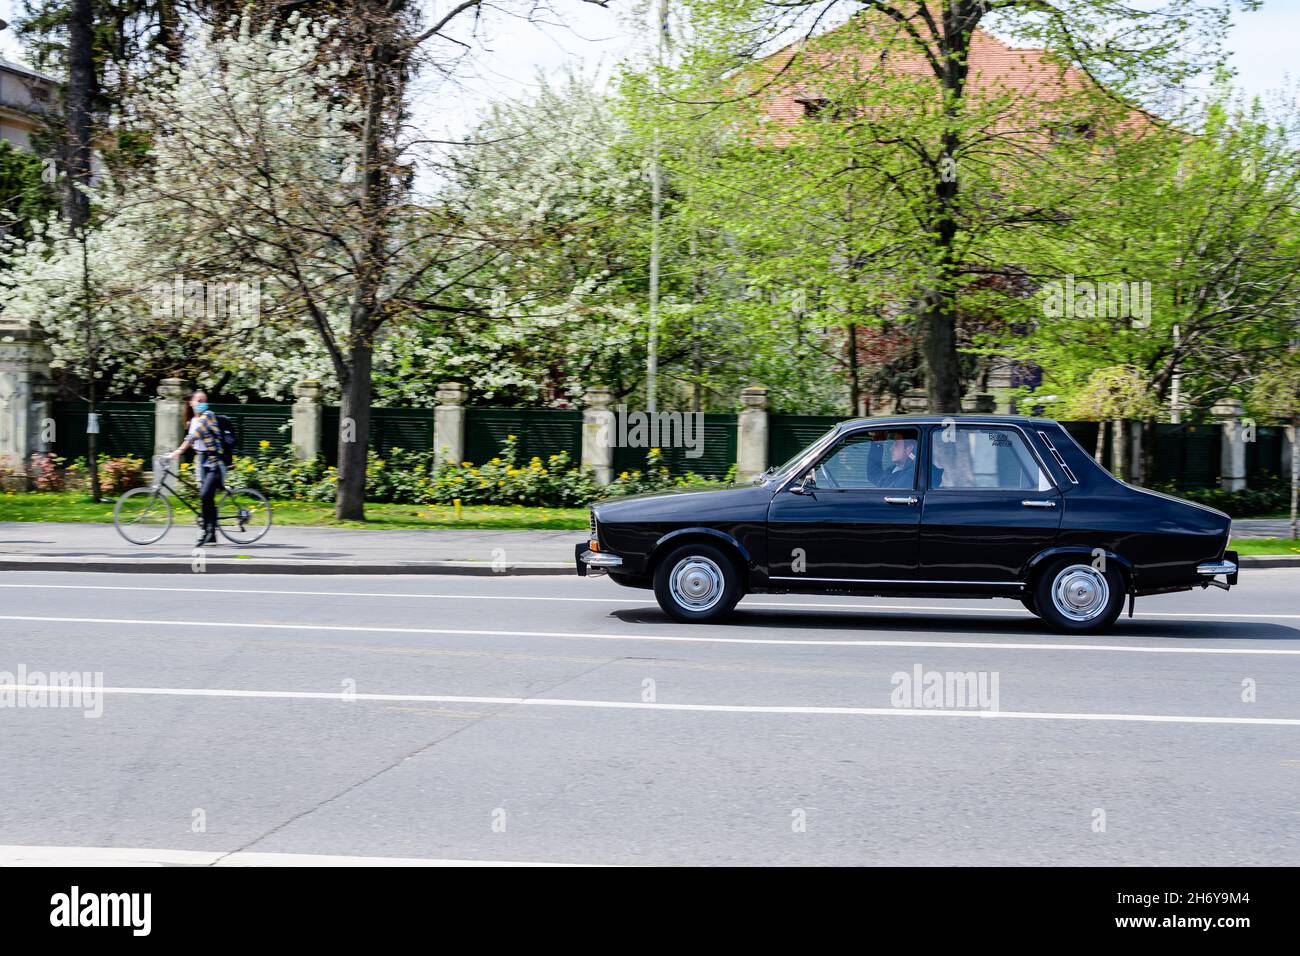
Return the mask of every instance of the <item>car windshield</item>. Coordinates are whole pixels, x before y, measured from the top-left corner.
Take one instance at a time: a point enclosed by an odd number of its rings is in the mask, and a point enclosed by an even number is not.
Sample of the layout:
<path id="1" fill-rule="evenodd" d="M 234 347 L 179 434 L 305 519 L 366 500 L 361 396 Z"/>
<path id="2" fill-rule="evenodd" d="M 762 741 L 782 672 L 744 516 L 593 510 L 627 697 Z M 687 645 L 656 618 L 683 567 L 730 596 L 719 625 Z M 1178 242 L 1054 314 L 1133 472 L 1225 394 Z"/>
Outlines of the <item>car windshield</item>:
<path id="1" fill-rule="evenodd" d="M 810 449 L 838 430 L 839 426 L 837 425 L 800 449 L 797 453 L 782 465 L 770 467 L 755 481 L 759 484 L 764 484 L 774 480 L 780 480 L 789 474 Z"/>

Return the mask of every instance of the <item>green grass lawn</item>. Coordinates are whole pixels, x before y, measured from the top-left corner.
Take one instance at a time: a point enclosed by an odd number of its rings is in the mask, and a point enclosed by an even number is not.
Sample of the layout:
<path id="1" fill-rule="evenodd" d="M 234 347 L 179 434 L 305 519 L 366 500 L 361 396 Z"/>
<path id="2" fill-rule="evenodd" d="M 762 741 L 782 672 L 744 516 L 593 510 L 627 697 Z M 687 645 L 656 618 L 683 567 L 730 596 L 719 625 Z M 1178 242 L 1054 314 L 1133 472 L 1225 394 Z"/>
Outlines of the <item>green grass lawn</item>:
<path id="1" fill-rule="evenodd" d="M 1288 538 L 1249 538 L 1245 539 L 1233 539 L 1228 548 L 1238 551 L 1239 555 L 1293 555 L 1300 556 L 1300 541 L 1293 540 Z"/>
<path id="2" fill-rule="evenodd" d="M 588 527 L 588 511 L 577 508 L 532 508 L 520 506 L 465 506 L 458 519 L 453 506 L 431 505 L 367 504 L 367 522 L 335 521 L 331 504 L 293 501 L 273 501 L 272 508 L 274 523 L 283 525 L 394 529 L 444 528 L 518 530 L 581 530 Z M 0 493 L 0 521 L 103 522 L 111 522 L 115 500 L 93 504 L 83 493 Z M 189 520 L 188 512 L 178 505 L 177 522 Z"/>

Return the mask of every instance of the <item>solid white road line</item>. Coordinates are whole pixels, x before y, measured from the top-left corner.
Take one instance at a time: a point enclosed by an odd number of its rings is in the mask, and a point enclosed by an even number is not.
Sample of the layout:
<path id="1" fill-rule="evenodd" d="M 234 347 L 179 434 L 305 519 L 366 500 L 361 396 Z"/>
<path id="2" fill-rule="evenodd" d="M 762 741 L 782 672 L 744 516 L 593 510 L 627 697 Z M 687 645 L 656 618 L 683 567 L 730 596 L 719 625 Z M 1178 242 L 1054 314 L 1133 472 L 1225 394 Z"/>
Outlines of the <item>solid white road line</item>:
<path id="1" fill-rule="evenodd" d="M 96 687 L 94 693 L 130 696 L 153 696 L 330 701 L 353 703 L 358 701 L 526 706 L 598 709 L 782 715 L 1055 720 L 1277 726 L 1300 726 L 1300 718 L 1264 718 L 1215 716 L 1048 712 L 902 708 L 650 703 L 637 701 L 442 695 L 394 694 L 194 688 L 129 687 Z M 0 684 L 0 688 L 13 693 L 50 692 L 48 685 Z"/>
<path id="2" fill-rule="evenodd" d="M 393 599 L 498 600 L 573 603 L 603 603 L 627 606 L 633 599 L 629 597 L 620 598 L 545 596 L 521 595 L 299 590 L 202 587 L 126 586 L 52 584 L 0 583 L 0 588 L 170 592 L 191 593 L 262 594 L 278 596 L 347 597 Z M 1029 616 L 1013 598 L 1011 604 L 992 607 L 958 607 L 952 606 L 775 601 L 755 601 L 746 599 L 739 607 L 836 609 L 902 611 L 924 611 L 942 614 L 995 613 Z M 1144 611 L 1143 617 L 1193 618 L 1210 621 L 1221 618 L 1270 620 L 1275 619 L 1300 619 L 1300 614 L 1232 613 L 1211 612 L 1204 614 L 1180 612 Z"/>
<path id="3" fill-rule="evenodd" d="M 0 845 L 0 866 L 157 866 L 178 865 L 201 866 L 267 866 L 271 867 L 360 866 L 409 867 L 430 866 L 463 867 L 489 867 L 582 866 L 587 864 L 424 858 L 354 856 L 280 853 L 204 851 L 146 848 Z"/>
<path id="4" fill-rule="evenodd" d="M 706 644 L 793 646 L 948 648 L 957 649 L 1122 652 L 1133 653 L 1219 655 L 1300 656 L 1300 648 L 1183 647 L 1095 644 L 977 642 L 973 641 L 846 640 L 755 638 L 738 638 L 698 636 L 531 631 L 511 629 L 419 628 L 385 626 L 296 623 L 185 621 L 153 619 L 56 617 L 51 616 L 0 615 L 0 621 L 48 623 L 131 625 L 168 628 L 216 628 L 399 634 L 435 636 L 516 637 L 600 641 L 639 641 Z"/>

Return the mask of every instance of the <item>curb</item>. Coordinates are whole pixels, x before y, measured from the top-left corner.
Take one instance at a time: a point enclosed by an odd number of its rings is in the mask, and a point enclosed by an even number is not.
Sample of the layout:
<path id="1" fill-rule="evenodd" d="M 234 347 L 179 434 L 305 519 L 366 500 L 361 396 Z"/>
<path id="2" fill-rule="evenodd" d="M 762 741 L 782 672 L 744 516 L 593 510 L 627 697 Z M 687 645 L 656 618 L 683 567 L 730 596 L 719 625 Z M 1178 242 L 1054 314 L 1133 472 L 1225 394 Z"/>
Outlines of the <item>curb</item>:
<path id="1" fill-rule="evenodd" d="M 308 575 L 447 575 L 496 577 L 552 575 L 576 575 L 576 568 L 570 563 L 537 562 L 511 565 L 497 571 L 490 564 L 463 562 L 428 562 L 416 564 L 376 564 L 372 563 L 268 561 L 229 559 L 204 559 L 202 571 L 196 570 L 193 561 L 169 559 L 118 559 L 82 560 L 59 558 L 32 557 L 23 559 L 0 559 L 0 571 L 73 571 L 111 573 L 258 574 Z"/>
<path id="2" fill-rule="evenodd" d="M 1239 557 L 1237 565 L 1241 568 L 1256 568 L 1260 569 L 1275 568 L 1300 568 L 1300 555 L 1249 555 Z"/>

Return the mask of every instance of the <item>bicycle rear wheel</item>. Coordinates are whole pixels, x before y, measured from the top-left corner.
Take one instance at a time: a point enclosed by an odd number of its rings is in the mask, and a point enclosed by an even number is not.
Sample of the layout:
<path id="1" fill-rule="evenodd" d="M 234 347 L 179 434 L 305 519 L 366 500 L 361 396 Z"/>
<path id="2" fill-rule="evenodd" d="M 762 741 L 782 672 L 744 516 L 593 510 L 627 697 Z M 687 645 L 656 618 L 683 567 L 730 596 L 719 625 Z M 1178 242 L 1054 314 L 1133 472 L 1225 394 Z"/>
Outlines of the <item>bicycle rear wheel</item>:
<path id="1" fill-rule="evenodd" d="M 218 502 L 218 528 L 223 536 L 234 544 L 251 544 L 265 535 L 271 526 L 272 518 L 270 503 L 262 493 L 253 489 L 243 488 L 226 491 Z"/>
<path id="2" fill-rule="evenodd" d="M 148 545 L 156 542 L 164 536 L 171 526 L 173 518 L 172 507 L 167 497 L 156 489 L 142 487 L 129 490 L 120 497 L 114 509 L 114 525 L 120 535 L 129 542 L 138 545 Z"/>

